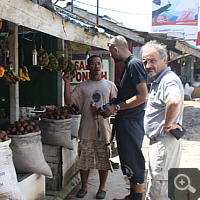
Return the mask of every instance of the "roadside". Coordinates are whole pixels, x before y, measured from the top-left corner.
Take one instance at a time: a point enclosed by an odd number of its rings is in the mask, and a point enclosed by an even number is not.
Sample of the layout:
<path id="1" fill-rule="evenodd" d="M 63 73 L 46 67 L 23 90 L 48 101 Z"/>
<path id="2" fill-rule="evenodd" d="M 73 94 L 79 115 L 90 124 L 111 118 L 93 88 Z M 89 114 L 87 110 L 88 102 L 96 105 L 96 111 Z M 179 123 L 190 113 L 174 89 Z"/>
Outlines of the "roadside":
<path id="1" fill-rule="evenodd" d="M 200 158 L 200 125 L 199 121 L 200 117 L 200 102 L 190 101 L 185 101 L 184 104 L 185 105 L 183 121 L 183 125 L 187 132 L 186 133 L 181 140 L 182 140 L 183 148 L 182 157 L 181 161 L 180 168 L 199 168 Z M 126 177 L 122 175 L 121 169 L 120 168 L 111 173 L 110 171 L 106 184 L 106 190 L 107 194 L 105 200 L 111 200 L 114 198 L 122 198 L 129 193 L 129 183 Z M 88 193 L 84 199 L 87 200 L 92 200 L 97 198 L 95 196 L 98 189 L 99 181 L 98 174 L 97 170 L 91 170 L 88 183 Z M 146 169 L 148 169 L 148 153 L 149 139 L 145 136 L 142 149 L 146 160 Z M 81 186 L 80 185 L 64 200 L 80 200 L 75 195 L 78 190 Z M 119 158 L 116 154 L 116 148 L 114 148 L 114 154 L 112 160 L 114 162 L 119 162 Z M 146 184 L 145 187 L 146 190 Z"/>

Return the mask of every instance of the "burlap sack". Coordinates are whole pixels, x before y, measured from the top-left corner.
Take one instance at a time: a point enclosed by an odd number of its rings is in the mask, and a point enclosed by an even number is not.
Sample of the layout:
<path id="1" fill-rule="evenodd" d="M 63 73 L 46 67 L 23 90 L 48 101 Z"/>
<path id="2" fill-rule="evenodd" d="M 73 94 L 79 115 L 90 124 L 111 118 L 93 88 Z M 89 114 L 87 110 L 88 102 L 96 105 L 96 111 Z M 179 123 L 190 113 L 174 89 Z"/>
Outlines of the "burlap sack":
<path id="1" fill-rule="evenodd" d="M 30 133 L 23 135 L 9 135 L 12 139 L 11 145 L 10 146 L 13 152 L 13 162 L 16 169 L 17 173 L 33 173 L 42 174 L 47 177 L 52 178 L 52 172 L 49 166 L 45 160 L 42 149 L 41 135 L 41 131 L 38 132 Z"/>
<path id="2" fill-rule="evenodd" d="M 79 128 L 80 126 L 81 114 L 77 115 L 70 115 L 72 116 L 72 120 L 71 133 L 72 137 L 74 137 L 78 138 Z"/>
<path id="3" fill-rule="evenodd" d="M 10 140 L 4 142 L 0 142 L 0 199 L 19 200 L 25 200 L 25 198 L 24 196 L 17 180 L 16 172 L 14 166 L 12 156 L 12 151 L 9 145 L 11 143 L 11 139 L 8 139 Z"/>
<path id="4" fill-rule="evenodd" d="M 70 150 L 73 150 L 73 144 L 71 138 L 71 128 L 72 120 L 71 118 L 67 119 L 58 120 L 56 119 L 52 119 L 42 118 L 42 119 L 39 124 L 39 125 L 41 132 L 42 138 L 42 142 L 46 144 L 50 144 L 60 146 L 62 146 Z"/>

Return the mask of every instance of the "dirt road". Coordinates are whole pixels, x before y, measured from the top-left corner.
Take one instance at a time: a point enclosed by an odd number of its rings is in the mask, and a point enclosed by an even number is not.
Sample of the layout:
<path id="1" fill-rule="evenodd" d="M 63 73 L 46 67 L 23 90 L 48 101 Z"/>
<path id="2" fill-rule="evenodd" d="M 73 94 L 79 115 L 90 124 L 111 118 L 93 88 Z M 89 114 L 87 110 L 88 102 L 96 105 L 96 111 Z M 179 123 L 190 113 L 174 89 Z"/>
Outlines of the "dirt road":
<path id="1" fill-rule="evenodd" d="M 185 101 L 184 104 L 185 105 L 183 121 L 183 125 L 187 132 L 182 139 L 183 149 L 181 163 L 180 168 L 196 168 L 200 167 L 200 122 L 199 124 L 200 116 L 200 102 L 189 101 Z M 117 197 L 121 198 L 128 194 L 129 194 L 129 182 L 126 176 L 122 176 L 121 169 L 117 169 L 113 173 L 109 173 L 108 179 L 106 184 L 106 188 L 107 194 L 105 200 L 110 200 Z M 97 170 L 91 170 L 91 173 L 89 177 L 88 184 L 88 193 L 84 199 L 89 200 L 96 199 L 95 195 L 98 189 L 99 181 Z M 145 157 L 146 163 L 146 169 L 148 169 L 148 155 L 149 139 L 145 136 L 142 149 Z M 78 200 L 75 195 L 77 191 L 81 186 L 79 185 L 74 192 L 65 199 L 68 200 Z M 117 155 L 112 158 L 112 161 L 119 162 L 119 158 Z M 145 185 L 145 191 L 146 189 L 146 183 Z"/>
<path id="2" fill-rule="evenodd" d="M 183 148 L 181 161 L 180 168 L 199 168 L 200 170 L 200 102 L 190 101 L 185 101 L 184 104 L 183 126 L 186 130 L 188 132 L 183 136 L 181 140 L 182 140 Z M 145 137 L 143 144 L 143 152 L 146 159 L 146 165 L 148 169 L 148 151 L 149 141 L 147 137 Z"/>

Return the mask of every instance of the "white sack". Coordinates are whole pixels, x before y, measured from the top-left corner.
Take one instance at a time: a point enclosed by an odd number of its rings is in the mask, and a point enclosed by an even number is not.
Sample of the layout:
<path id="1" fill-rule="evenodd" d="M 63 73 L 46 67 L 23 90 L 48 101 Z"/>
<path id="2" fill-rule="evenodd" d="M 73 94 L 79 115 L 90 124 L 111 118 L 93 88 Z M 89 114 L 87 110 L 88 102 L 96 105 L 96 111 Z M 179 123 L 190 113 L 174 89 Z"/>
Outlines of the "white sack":
<path id="1" fill-rule="evenodd" d="M 71 133 L 72 136 L 78 138 L 79 128 L 80 126 L 81 114 L 77 115 L 70 115 L 72 116 L 72 120 Z"/>
<path id="2" fill-rule="evenodd" d="M 10 140 L 4 142 L 0 142 L 0 199 L 19 200 L 25 200 L 24 196 L 17 180 L 16 172 L 14 166 L 12 156 L 12 151 L 9 146 L 10 142 L 11 144 L 11 139 L 8 139 Z"/>
<path id="3" fill-rule="evenodd" d="M 62 146 L 70 150 L 73 150 L 73 144 L 71 138 L 71 128 L 72 120 L 71 118 L 67 119 L 58 120 L 56 119 L 52 119 L 42 118 L 39 125 L 40 127 L 42 138 L 42 142 L 46 144 L 50 144 L 58 146 Z"/>
<path id="4" fill-rule="evenodd" d="M 9 135 L 12 139 L 11 145 L 10 146 L 13 152 L 13 162 L 16 169 L 17 173 L 33 173 L 42 174 L 47 177 L 52 178 L 52 172 L 49 166 L 45 160 L 44 155 L 42 149 L 41 135 L 41 131 L 37 132 L 29 133 L 28 134 L 22 135 Z"/>

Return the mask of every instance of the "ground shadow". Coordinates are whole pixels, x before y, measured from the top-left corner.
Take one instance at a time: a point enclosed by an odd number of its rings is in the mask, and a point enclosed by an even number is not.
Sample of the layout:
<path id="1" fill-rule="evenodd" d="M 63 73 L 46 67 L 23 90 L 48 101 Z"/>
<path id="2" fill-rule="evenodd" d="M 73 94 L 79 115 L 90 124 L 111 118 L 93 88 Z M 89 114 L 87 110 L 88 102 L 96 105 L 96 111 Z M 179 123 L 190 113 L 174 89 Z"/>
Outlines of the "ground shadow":
<path id="1" fill-rule="evenodd" d="M 200 117 L 200 107 L 191 106 L 185 105 L 183 116 L 183 126 L 186 130 L 186 134 L 181 138 L 184 139 L 192 141 L 200 141 L 200 121 L 199 123 Z"/>

